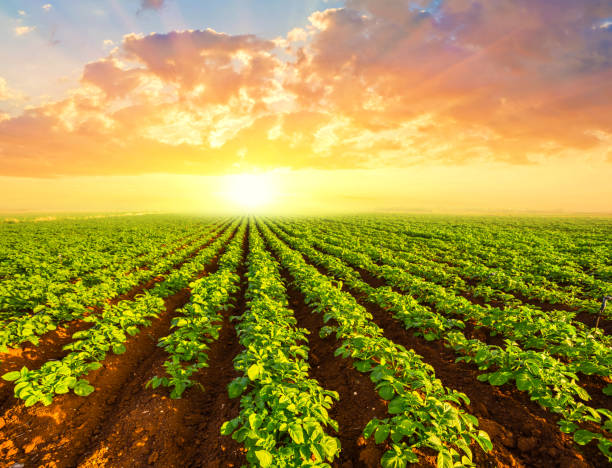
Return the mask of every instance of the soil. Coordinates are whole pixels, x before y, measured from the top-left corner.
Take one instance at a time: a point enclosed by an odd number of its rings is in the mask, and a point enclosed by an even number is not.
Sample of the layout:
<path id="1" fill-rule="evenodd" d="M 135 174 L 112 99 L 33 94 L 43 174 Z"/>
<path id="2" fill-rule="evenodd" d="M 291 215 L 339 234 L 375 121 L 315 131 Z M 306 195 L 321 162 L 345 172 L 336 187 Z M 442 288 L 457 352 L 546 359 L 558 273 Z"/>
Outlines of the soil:
<path id="1" fill-rule="evenodd" d="M 372 418 L 387 418 L 386 402 L 380 398 L 368 376 L 354 369 L 351 358 L 334 357 L 335 349 L 340 345 L 333 335 L 322 340 L 319 335 L 319 331 L 323 324 L 322 316 L 314 311 L 304 303 L 304 296 L 294 287 L 288 287 L 290 305 L 297 320 L 297 326 L 309 330 L 308 338 L 310 374 L 324 389 L 338 392 L 339 398 L 329 411 L 330 417 L 337 421 L 340 429 L 339 434 L 328 427 L 328 433 L 339 438 L 341 446 L 340 456 L 334 463 L 333 467 L 364 467 L 373 468 L 379 466 L 379 461 L 384 451 L 384 446 L 377 447 L 372 438 L 365 440 L 362 435 L 363 429 Z M 289 284 L 287 272 L 283 276 L 285 284 Z"/>
<path id="2" fill-rule="evenodd" d="M 204 391 L 196 386 L 188 389 L 180 400 L 170 400 L 168 389 L 160 388 L 153 390 L 146 387 L 146 382 L 155 375 L 161 375 L 167 354 L 157 346 L 158 340 L 169 333 L 171 320 L 189 299 L 190 291 L 186 288 L 165 299 L 165 312 L 150 325 L 126 342 L 126 353 L 119 355 L 108 355 L 101 369 L 90 373 L 87 378 L 96 390 L 86 398 L 72 394 L 58 395 L 49 407 L 38 405 L 27 408 L 11 395 L 5 400 L 0 419 L 0 466 L 50 467 L 95 466 L 212 466 L 237 467 L 244 463 L 243 449 L 232 440 L 219 436 L 220 424 L 238 414 L 239 400 L 229 401 L 226 386 L 235 376 L 232 361 L 239 348 L 234 328 L 229 324 L 229 315 L 237 313 L 244 306 L 243 287 L 236 308 L 225 313 L 219 340 L 212 343 L 209 353 L 212 368 L 205 368 L 196 376 Z M 71 333 L 56 331 L 45 337 L 47 347 L 35 357 L 41 364 L 53 355 L 60 357 L 65 353 L 61 351 L 62 343 L 70 341 Z M 217 258 L 201 275 L 215 271 Z M 27 360 L 27 352 L 20 357 Z"/>
<path id="3" fill-rule="evenodd" d="M 582 311 L 576 314 L 574 320 L 581 322 L 585 325 L 589 326 L 594 328 L 597 322 L 597 314 Z M 604 331 L 605 334 L 608 335 L 612 334 L 612 320 L 601 317 L 599 321 L 598 328 Z"/>
<path id="4" fill-rule="evenodd" d="M 233 359 L 240 349 L 234 328 L 228 318 L 243 311 L 245 285 L 242 286 L 236 307 L 224 313 L 223 321 L 219 339 L 212 343 L 208 354 L 211 367 L 205 368 L 196 375 L 196 381 L 203 387 L 194 386 L 187 390 L 179 400 L 168 399 L 168 391 L 161 388 L 155 390 L 145 387 L 145 382 L 155 375 L 161 375 L 163 362 L 167 357 L 166 353 L 158 347 L 136 374 L 140 377 L 130 382 L 116 405 L 117 411 L 110 420 L 105 422 L 100 434 L 80 459 L 78 466 L 87 467 L 112 466 L 130 466 L 197 467 L 238 467 L 245 463 L 243 448 L 229 437 L 222 437 L 219 430 L 223 422 L 237 416 L 240 410 L 239 399 L 229 400 L 227 386 L 238 374 L 233 367 Z"/>
<path id="5" fill-rule="evenodd" d="M 0 353 L 0 375 L 11 371 L 18 370 L 25 366 L 31 369 L 39 367 L 49 360 L 59 360 L 67 354 L 62 347 L 72 341 L 72 335 L 78 331 L 85 330 L 93 325 L 89 322 L 77 319 L 60 324 L 57 329 L 40 336 L 40 343 L 35 346 L 28 342 L 23 343 L 21 348 L 10 349 L 8 353 Z M 137 285 L 125 293 L 106 301 L 109 304 L 113 305 L 123 300 L 130 300 L 164 280 L 166 274 L 170 273 L 169 269 L 162 275 L 153 278 L 144 283 Z M 15 400 L 11 398 L 13 384 L 0 379 L 0 410 L 4 410 L 6 405 Z M 205 248 L 221 235 L 223 231 L 219 231 L 173 268 L 179 268 Z M 89 313 L 101 312 L 99 307 L 89 307 Z M 175 250 L 185 248 L 187 244 Z"/>
<path id="6" fill-rule="evenodd" d="M 548 412 L 529 399 L 527 394 L 508 384 L 498 387 L 477 381 L 477 377 L 481 372 L 474 365 L 454 362 L 457 357 L 453 351 L 444 347 L 441 341 L 428 342 L 422 338 L 413 336 L 400 322 L 392 317 L 391 313 L 368 303 L 362 295 L 352 292 L 357 301 L 372 314 L 374 322 L 383 329 L 386 337 L 399 344 L 418 353 L 424 361 L 432 366 L 444 385 L 466 394 L 472 403 L 466 409 L 479 419 L 480 427 L 490 435 L 494 448 L 491 453 L 485 454 L 476 446 L 472 447 L 477 467 L 540 467 L 577 468 L 610 466 L 593 442 L 583 447 L 576 446 L 571 437 L 559 430 L 557 424 L 558 417 Z M 363 280 L 373 287 L 380 287 L 385 283 L 361 270 Z M 322 274 L 330 275 L 323 268 L 317 267 Z"/>
<path id="7" fill-rule="evenodd" d="M 539 308 L 544 311 L 561 310 L 571 312 L 577 312 L 573 320 L 594 328 L 597 320 L 597 314 L 583 311 L 581 312 L 575 307 L 560 303 L 553 303 L 530 298 L 514 290 L 511 294 L 524 304 L 533 306 Z M 488 304 L 494 307 L 505 308 L 505 304 L 501 301 L 491 300 L 486 301 L 479 297 L 474 296 L 470 291 L 460 291 L 456 293 L 462 296 L 475 304 L 482 305 Z M 599 328 L 603 330 L 605 334 L 612 334 L 612 320 L 602 317 L 599 322 Z M 481 281 L 470 278 L 463 275 L 457 275 L 470 286 L 477 286 L 481 284 Z M 451 262 L 439 260 L 434 260 L 438 263 L 455 267 Z M 382 265 L 381 261 L 375 263 Z"/>
<path id="8" fill-rule="evenodd" d="M 159 338 L 169 333 L 171 320 L 189 299 L 190 291 L 187 287 L 165 300 L 165 312 L 150 325 L 126 342 L 126 353 L 119 355 L 109 354 L 100 369 L 86 376 L 96 391 L 84 399 L 73 394 L 59 395 L 49 407 L 38 405 L 27 408 L 12 396 L 12 387 L 0 379 L 0 467 L 189 467 L 236 468 L 246 464 L 244 448 L 229 437 L 220 435 L 220 424 L 237 416 L 240 409 L 240 398 L 229 400 L 226 386 L 238 375 L 233 366 L 233 358 L 242 350 L 229 316 L 241 314 L 245 307 L 244 265 L 240 270 L 241 288 L 234 308 L 224 313 L 219 339 L 212 343 L 208 354 L 210 366 L 195 375 L 199 385 L 187 389 L 180 400 L 169 399 L 169 389 L 145 387 L 154 375 L 161 375 L 167 354 L 157 346 Z M 385 310 L 367 304 L 362 296 L 355 294 L 355 298 L 371 313 L 387 338 L 417 352 L 432 367 L 443 384 L 466 394 L 472 400 L 466 410 L 478 417 L 481 428 L 491 436 L 495 449 L 487 455 L 473 445 L 476 466 L 482 467 L 521 467 L 582 468 L 610 466 L 594 444 L 579 447 L 556 427 L 556 417 L 529 400 L 526 394 L 509 385 L 494 387 L 475 378 L 480 373 L 474 365 L 455 363 L 456 355 L 439 341 L 431 342 L 415 337 Z M 329 432 L 340 439 L 342 451 L 333 468 L 375 468 L 387 446 L 363 439 L 362 432 L 369 419 L 387 417 L 386 402 L 379 397 L 367 374 L 353 368 L 351 360 L 333 356 L 339 344 L 335 337 L 319 338 L 322 317 L 305 304 L 303 295 L 292 285 L 285 270 L 282 277 L 288 288 L 289 301 L 300 327 L 308 329 L 310 373 L 324 388 L 338 392 L 340 399 L 330 408 L 330 416 L 339 423 L 340 433 Z M 87 322 L 73 321 L 43 336 L 39 347 L 27 346 L 3 356 L 0 374 L 27 365 L 32 367 L 63 356 L 62 346 L 70 341 L 73 333 L 88 326 Z M 432 467 L 436 465 L 435 455 L 429 451 L 419 451 L 419 466 Z M 132 297 L 157 282 L 158 278 L 136 288 L 115 301 Z M 600 389 L 601 381 L 585 377 L 589 392 Z M 214 272 L 219 254 L 200 276 Z M 364 275 L 364 280 L 375 286 L 375 279 Z M 467 329 L 470 334 L 485 333 L 478 329 Z M 596 403 L 608 403 L 598 396 Z"/>

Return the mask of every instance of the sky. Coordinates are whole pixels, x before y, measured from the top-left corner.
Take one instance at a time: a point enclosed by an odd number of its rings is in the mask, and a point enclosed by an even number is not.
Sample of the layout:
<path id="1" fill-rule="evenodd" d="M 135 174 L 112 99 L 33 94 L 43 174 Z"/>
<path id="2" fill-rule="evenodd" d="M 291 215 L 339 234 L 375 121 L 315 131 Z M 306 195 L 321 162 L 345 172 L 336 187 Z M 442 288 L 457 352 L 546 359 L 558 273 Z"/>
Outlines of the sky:
<path id="1" fill-rule="evenodd" d="M 612 3 L 608 0 L 500 0 L 496 1 L 314 0 L 82 0 L 4 0 L 0 10 L 0 211 L 105 211 L 128 210 L 197 211 L 261 210 L 281 213 L 375 211 L 612 213 Z"/>

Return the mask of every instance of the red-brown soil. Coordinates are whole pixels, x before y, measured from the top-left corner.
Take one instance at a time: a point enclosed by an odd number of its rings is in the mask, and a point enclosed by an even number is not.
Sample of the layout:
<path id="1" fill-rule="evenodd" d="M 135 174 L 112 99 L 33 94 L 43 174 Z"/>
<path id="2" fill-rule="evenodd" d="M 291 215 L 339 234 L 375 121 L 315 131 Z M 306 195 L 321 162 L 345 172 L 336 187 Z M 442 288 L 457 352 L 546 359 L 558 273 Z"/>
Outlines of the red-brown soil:
<path id="1" fill-rule="evenodd" d="M 237 416 L 239 409 L 239 399 L 229 400 L 226 386 L 238 375 L 233 368 L 233 359 L 240 350 L 234 327 L 229 323 L 229 316 L 242 310 L 244 303 L 243 292 L 236 308 L 225 313 L 221 332 L 218 340 L 212 343 L 208 354 L 210 367 L 203 369 L 196 377 L 197 382 L 203 387 L 204 391 L 195 386 L 187 390 L 179 400 L 168 399 L 168 391 L 161 388 L 154 390 L 145 387 L 145 383 L 155 375 L 161 375 L 163 362 L 168 356 L 158 347 L 135 374 L 139 377 L 129 382 L 115 404 L 116 411 L 102 426 L 99 433 L 80 460 L 78 466 L 88 467 L 111 466 L 144 466 L 183 467 L 187 466 L 218 467 L 238 467 L 245 463 L 242 447 L 230 438 L 220 436 L 220 427 L 223 422 Z"/>
<path id="2" fill-rule="evenodd" d="M 169 333 L 171 320 L 189 299 L 189 288 L 166 299 L 166 311 L 148 327 L 127 341 L 125 354 L 107 356 L 102 368 L 87 375 L 96 391 L 86 398 L 72 394 L 58 395 L 52 405 L 27 407 L 12 397 L 12 386 L 0 380 L 0 440 L 0 467 L 58 467 L 186 467 L 237 468 L 246 463 L 242 446 L 219 432 L 221 424 L 239 414 L 240 398 L 229 400 L 226 387 L 237 375 L 232 362 L 241 348 L 229 316 L 240 314 L 244 307 L 244 273 L 242 269 L 242 288 L 234 309 L 225 313 L 219 339 L 211 344 L 208 367 L 197 374 L 197 381 L 205 388 L 192 387 L 178 400 L 170 400 L 168 388 L 146 389 L 146 382 L 155 375 L 161 375 L 167 354 L 157 346 L 159 338 Z M 389 339 L 419 353 L 435 370 L 444 385 L 465 393 L 472 401 L 466 410 L 478 417 L 482 429 L 489 433 L 494 445 L 493 453 L 485 454 L 474 445 L 475 463 L 480 467 L 525 467 L 578 468 L 610 466 L 592 443 L 580 448 L 556 427 L 556 417 L 529 400 L 526 394 L 509 385 L 495 387 L 477 381 L 478 370 L 472 365 L 454 362 L 456 355 L 439 341 L 431 342 L 415 337 L 386 311 L 367 304 L 363 297 L 356 295 L 357 300 L 366 307 Z M 300 326 L 309 330 L 311 376 L 327 389 L 337 391 L 341 398 L 330 408 L 330 416 L 339 422 L 340 432 L 329 431 L 341 440 L 342 451 L 333 468 L 378 468 L 380 458 L 386 447 L 362 438 L 362 430 L 372 417 L 386 418 L 386 402 L 379 397 L 367 374 L 354 370 L 351 360 L 333 356 L 339 342 L 333 337 L 319 338 L 322 317 L 305 304 L 302 296 L 289 282 L 289 277 L 285 274 L 291 306 Z M 39 347 L 27 346 L 4 357 L 0 374 L 25 364 L 32 367 L 63 356 L 62 346 L 70 341 L 73 332 L 90 324 L 74 321 L 42 337 Z M 435 466 L 435 455 L 422 450 L 418 466 Z M 601 385 L 599 380 L 585 378 L 590 392 Z M 150 282 L 129 292 L 134 294 L 155 284 Z M 205 270 L 210 273 L 215 271 L 216 261 Z M 470 334 L 485 333 L 475 328 Z"/>
<path id="3" fill-rule="evenodd" d="M 484 454 L 478 447 L 472 447 L 477 466 L 490 467 L 544 467 L 575 468 L 609 466 L 609 464 L 597 448 L 593 442 L 583 447 L 577 446 L 569 436 L 559 431 L 557 424 L 558 417 L 548 412 L 529 399 L 527 394 L 508 384 L 498 387 L 477 381 L 477 377 L 480 373 L 476 366 L 464 363 L 455 363 L 456 356 L 453 351 L 444 347 L 441 341 L 429 342 L 419 337 L 415 337 L 397 320 L 392 317 L 391 313 L 368 303 L 362 295 L 354 294 L 360 304 L 366 308 L 374 317 L 373 321 L 384 330 L 385 336 L 395 342 L 413 350 L 423 357 L 423 361 L 431 365 L 444 385 L 464 393 L 470 398 L 472 404 L 466 409 L 479 419 L 481 428 L 491 436 L 494 448 L 490 454 Z M 363 270 L 357 269 L 364 280 L 375 288 L 385 283 L 373 277 Z M 329 275 L 325 269 L 317 267 L 322 274 Z"/>
<path id="4" fill-rule="evenodd" d="M 86 322 L 77 319 L 60 324 L 57 329 L 49 332 L 39 337 L 40 341 L 36 346 L 28 342 L 22 344 L 21 348 L 15 348 L 6 353 L 0 353 L 0 375 L 14 370 L 18 370 L 25 366 L 31 369 L 38 367 L 50 360 L 58 360 L 67 354 L 62 347 L 72 341 L 72 335 L 78 331 L 84 330 L 92 326 L 91 322 Z M 125 293 L 106 301 L 109 304 L 115 304 L 124 300 L 132 300 L 139 294 L 154 287 L 158 283 L 164 280 L 166 275 L 170 273 L 170 269 L 161 275 L 153 278 L 144 283 L 137 285 Z M 209 245 L 222 234 L 224 230 L 217 232 L 173 268 L 179 268 Z M 12 391 L 13 384 L 0 379 L 0 410 L 3 409 Z M 91 313 L 99 312 L 101 308 L 95 307 L 89 307 Z M 187 247 L 183 244 L 177 251 Z"/>
<path id="5" fill-rule="evenodd" d="M 378 467 L 380 458 L 385 450 L 383 446 L 377 447 L 372 439 L 365 441 L 362 435 L 363 429 L 372 418 L 387 418 L 386 402 L 379 397 L 367 374 L 361 373 L 354 369 L 350 358 L 334 357 L 334 351 L 340 344 L 333 335 L 322 340 L 319 335 L 319 331 L 323 324 L 322 316 L 304 304 L 303 295 L 293 287 L 289 287 L 288 291 L 291 307 L 297 320 L 297 326 L 311 331 L 308 336 L 310 376 L 316 379 L 324 389 L 337 391 L 340 397 L 329 411 L 330 416 L 338 422 L 340 430 L 337 434 L 329 427 L 328 433 L 339 438 L 341 445 L 340 457 L 334 462 L 334 467 Z M 287 285 L 289 276 L 284 276 Z"/>
<path id="6" fill-rule="evenodd" d="M 374 317 L 374 321 L 385 330 L 385 336 L 395 342 L 415 351 L 422 356 L 424 361 L 432 366 L 444 385 L 464 393 L 469 397 L 471 404 L 466 409 L 479 419 L 480 427 L 489 434 L 494 445 L 492 454 L 484 454 L 478 449 L 474 450 L 478 466 L 495 467 L 499 466 L 522 467 L 557 467 L 606 466 L 606 462 L 595 447 L 586 447 L 584 456 L 569 436 L 560 432 L 556 423 L 558 418 L 550 414 L 529 399 L 527 395 L 510 385 L 496 387 L 478 381 L 477 377 L 480 373 L 475 366 L 463 363 L 455 363 L 456 355 L 439 341 L 431 342 L 414 336 L 403 328 L 401 323 L 393 318 L 390 313 L 374 306 L 369 306 L 362 300 L 360 301 Z"/>
<path id="7" fill-rule="evenodd" d="M 7 397 L 0 418 L 0 466 L 11 466 L 16 463 L 26 466 L 64 467 L 79 466 L 239 466 L 245 462 L 242 450 L 231 438 L 223 438 L 218 434 L 222 422 L 237 415 L 239 400 L 229 401 L 226 386 L 235 377 L 232 361 L 239 348 L 234 329 L 229 323 L 228 317 L 244 307 L 242 298 L 234 310 L 225 314 L 220 338 L 212 344 L 209 353 L 211 367 L 203 369 L 196 378 L 205 390 L 195 387 L 188 389 L 180 400 L 170 400 L 167 388 L 146 389 L 146 382 L 155 375 L 161 375 L 167 354 L 157 345 L 159 338 L 169 333 L 171 320 L 189 299 L 190 292 L 187 288 L 165 299 L 166 311 L 150 325 L 125 343 L 127 349 L 124 354 L 107 356 L 101 369 L 90 373 L 87 378 L 95 388 L 95 392 L 84 398 L 72 394 L 58 395 L 49 407 L 38 405 L 28 408 L 11 396 Z M 61 345 L 70 341 L 70 333 L 54 331 L 55 336 L 46 336 L 43 349 L 33 357 L 41 364 L 52 356 L 62 357 Z M 216 268 L 216 258 L 206 271 L 213 272 Z M 24 359 L 33 367 L 24 351 L 17 359 Z"/>

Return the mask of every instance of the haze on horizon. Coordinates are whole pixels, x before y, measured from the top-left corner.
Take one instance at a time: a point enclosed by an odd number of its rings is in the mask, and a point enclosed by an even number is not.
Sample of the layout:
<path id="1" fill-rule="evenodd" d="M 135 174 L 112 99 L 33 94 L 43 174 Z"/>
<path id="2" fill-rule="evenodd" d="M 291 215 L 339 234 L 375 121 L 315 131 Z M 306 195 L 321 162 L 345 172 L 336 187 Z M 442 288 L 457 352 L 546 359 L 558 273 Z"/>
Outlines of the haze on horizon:
<path id="1" fill-rule="evenodd" d="M 612 213 L 612 2 L 601 0 L 526 1 L 282 0 L 241 0 L 196 2 L 187 0 L 27 1 L 7 0 L 0 9 L 0 211 L 115 211 L 119 210 L 214 211 L 245 209 L 284 213 L 376 211 Z"/>

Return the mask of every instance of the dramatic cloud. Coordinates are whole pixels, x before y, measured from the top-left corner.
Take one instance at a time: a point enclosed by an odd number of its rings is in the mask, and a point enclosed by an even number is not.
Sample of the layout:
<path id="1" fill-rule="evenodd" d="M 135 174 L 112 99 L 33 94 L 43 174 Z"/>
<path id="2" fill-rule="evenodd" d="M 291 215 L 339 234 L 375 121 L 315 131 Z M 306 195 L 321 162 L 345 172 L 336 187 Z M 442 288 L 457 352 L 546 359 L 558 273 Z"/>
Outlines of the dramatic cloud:
<path id="1" fill-rule="evenodd" d="M 313 13 L 308 26 L 271 41 L 251 35 L 229 35 L 210 30 L 175 31 L 165 34 L 127 35 L 108 56 L 84 66 L 80 88 L 62 101 L 27 110 L 23 115 L 0 121 L 0 162 L 4 175 L 127 174 L 150 172 L 206 173 L 254 167 L 343 168 L 402 167 L 426 163 L 465 164 L 472 162 L 499 161 L 515 164 L 536 164 L 571 158 L 609 160 L 612 130 L 612 116 L 606 96 L 612 95 L 612 3 L 604 0 L 541 2 L 523 0 L 427 2 L 391 0 L 348 0 L 345 7 Z M 163 1 L 142 1 L 142 8 L 160 9 Z"/>

